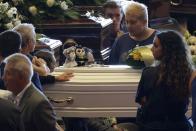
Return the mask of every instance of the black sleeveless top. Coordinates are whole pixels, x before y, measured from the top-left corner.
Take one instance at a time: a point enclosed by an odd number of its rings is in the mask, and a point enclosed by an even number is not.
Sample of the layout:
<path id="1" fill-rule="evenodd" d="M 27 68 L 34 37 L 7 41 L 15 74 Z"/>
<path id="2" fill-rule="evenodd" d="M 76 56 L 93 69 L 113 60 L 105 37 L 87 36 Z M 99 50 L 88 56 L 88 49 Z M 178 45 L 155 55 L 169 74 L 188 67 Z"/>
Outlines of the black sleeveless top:
<path id="1" fill-rule="evenodd" d="M 143 70 L 140 82 L 139 83 L 135 101 L 140 104 L 141 104 L 141 99 L 145 96 L 147 101 L 146 101 L 145 105 L 141 107 L 140 111 L 142 111 L 142 116 L 139 116 L 141 120 L 140 119 L 140 124 L 142 123 L 143 125 L 152 126 L 156 126 L 153 128 L 164 129 L 170 129 L 185 128 L 189 126 L 185 114 L 186 113 L 188 109 L 189 99 L 188 97 L 183 100 L 173 95 L 171 95 L 171 91 L 175 88 L 169 87 L 164 83 L 158 85 L 160 86 L 156 86 L 156 82 L 158 77 L 159 67 L 148 67 Z"/>

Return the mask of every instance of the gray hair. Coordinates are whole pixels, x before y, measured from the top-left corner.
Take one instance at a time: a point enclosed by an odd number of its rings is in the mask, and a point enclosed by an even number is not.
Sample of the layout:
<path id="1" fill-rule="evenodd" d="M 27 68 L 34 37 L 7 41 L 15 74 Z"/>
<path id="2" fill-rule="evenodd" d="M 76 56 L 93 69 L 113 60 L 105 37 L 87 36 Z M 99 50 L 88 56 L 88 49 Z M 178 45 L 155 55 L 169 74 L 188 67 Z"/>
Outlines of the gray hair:
<path id="1" fill-rule="evenodd" d="M 6 66 L 7 64 L 10 68 L 10 70 L 13 70 L 13 73 L 17 73 L 20 76 L 30 81 L 31 81 L 31 79 L 33 75 L 33 69 L 32 64 L 28 57 L 24 55 L 19 53 L 14 53 L 16 54 L 13 54 L 7 57 L 5 60 Z"/>
<path id="2" fill-rule="evenodd" d="M 35 35 L 36 35 L 35 31 L 35 27 L 31 24 L 25 23 L 21 23 L 23 24 L 20 24 L 14 27 L 12 30 L 18 32 L 22 37 L 22 48 L 26 46 L 30 40 L 35 40 Z"/>
<path id="3" fill-rule="evenodd" d="M 148 11 L 147 6 L 141 3 L 133 1 L 130 1 L 127 5 L 125 9 L 125 16 L 129 14 L 130 13 L 135 13 L 138 17 L 138 18 L 142 20 L 146 20 L 148 23 Z"/>

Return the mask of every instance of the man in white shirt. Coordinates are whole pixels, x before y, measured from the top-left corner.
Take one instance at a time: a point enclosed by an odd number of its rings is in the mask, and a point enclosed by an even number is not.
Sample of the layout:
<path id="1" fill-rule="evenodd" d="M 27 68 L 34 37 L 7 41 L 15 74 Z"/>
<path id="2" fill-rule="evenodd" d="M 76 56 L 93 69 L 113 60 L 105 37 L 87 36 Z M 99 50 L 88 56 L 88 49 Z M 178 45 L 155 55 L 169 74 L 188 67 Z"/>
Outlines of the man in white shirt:
<path id="1" fill-rule="evenodd" d="M 50 103 L 44 94 L 40 91 L 31 83 L 31 79 L 33 74 L 33 69 L 32 64 L 28 58 L 24 55 L 16 53 L 10 56 L 5 59 L 6 64 L 4 69 L 4 73 L 3 77 L 4 83 L 7 89 L 12 92 L 15 97 L 15 101 L 21 111 L 21 115 L 24 122 L 25 130 L 30 131 L 56 131 L 56 120 L 54 112 Z"/>

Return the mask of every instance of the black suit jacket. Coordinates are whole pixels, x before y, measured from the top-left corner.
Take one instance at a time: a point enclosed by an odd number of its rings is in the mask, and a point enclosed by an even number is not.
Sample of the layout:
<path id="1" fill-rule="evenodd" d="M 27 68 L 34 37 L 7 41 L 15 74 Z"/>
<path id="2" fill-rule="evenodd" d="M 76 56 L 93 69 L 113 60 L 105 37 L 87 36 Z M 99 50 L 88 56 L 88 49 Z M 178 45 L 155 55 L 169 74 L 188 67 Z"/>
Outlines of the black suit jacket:
<path id="1" fill-rule="evenodd" d="M 56 116 L 54 112 L 50 103 L 44 94 L 36 88 L 35 88 L 33 84 L 31 86 L 30 85 L 26 91 L 25 91 L 23 96 L 19 104 L 19 107 L 21 111 L 21 115 L 23 119 L 25 127 L 25 130 L 30 131 L 56 131 Z"/>
<path id="2" fill-rule="evenodd" d="M 6 90 L 5 85 L 4 87 L 4 83 L 2 79 L 3 74 L 5 65 L 5 63 L 1 63 L 0 66 L 0 89 Z"/>
<path id="3" fill-rule="evenodd" d="M 6 100 L 2 99 L 0 99 L 0 130 L 3 131 L 24 131 L 24 127 L 23 122 L 21 118 L 19 110 L 17 109 L 15 105 Z"/>

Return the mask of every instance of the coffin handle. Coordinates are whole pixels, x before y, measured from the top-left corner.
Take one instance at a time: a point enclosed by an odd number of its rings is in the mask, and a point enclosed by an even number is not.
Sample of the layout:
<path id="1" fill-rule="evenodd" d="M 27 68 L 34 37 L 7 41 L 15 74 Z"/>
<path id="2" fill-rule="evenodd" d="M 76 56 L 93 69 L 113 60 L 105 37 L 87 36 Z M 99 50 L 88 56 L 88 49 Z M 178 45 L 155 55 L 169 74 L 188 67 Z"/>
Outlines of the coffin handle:
<path id="1" fill-rule="evenodd" d="M 65 99 L 55 99 L 51 97 L 48 97 L 49 100 L 53 103 L 63 103 L 72 104 L 74 101 L 73 97 L 68 97 Z"/>
<path id="2" fill-rule="evenodd" d="M 183 0 L 179 0 L 179 2 L 175 2 L 172 0 L 170 2 L 170 4 L 173 6 L 178 6 L 182 4 L 183 2 Z"/>

